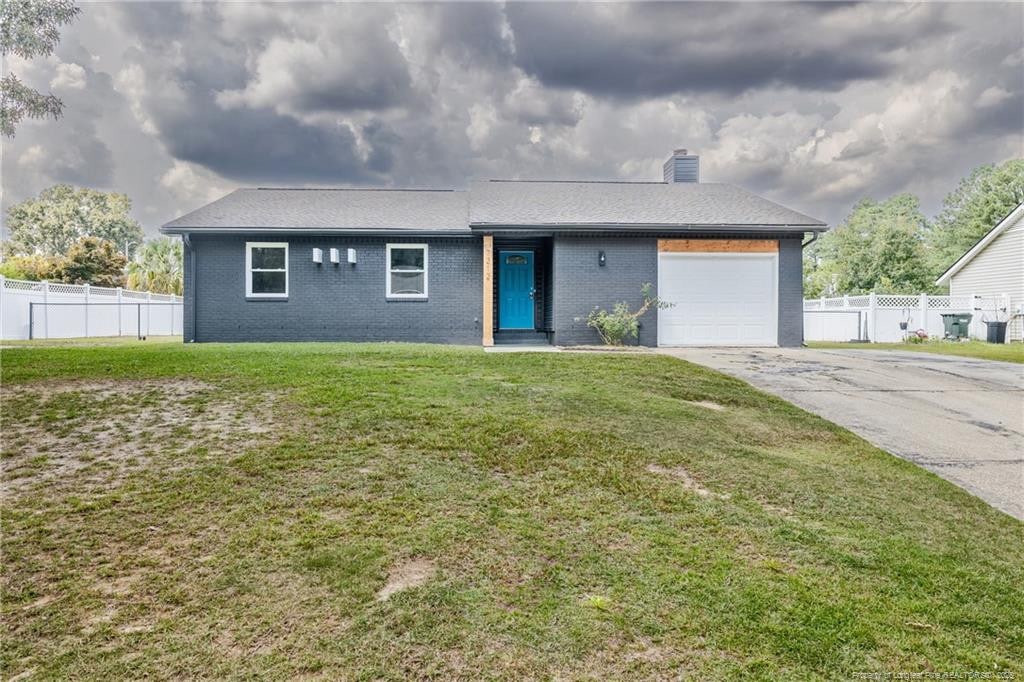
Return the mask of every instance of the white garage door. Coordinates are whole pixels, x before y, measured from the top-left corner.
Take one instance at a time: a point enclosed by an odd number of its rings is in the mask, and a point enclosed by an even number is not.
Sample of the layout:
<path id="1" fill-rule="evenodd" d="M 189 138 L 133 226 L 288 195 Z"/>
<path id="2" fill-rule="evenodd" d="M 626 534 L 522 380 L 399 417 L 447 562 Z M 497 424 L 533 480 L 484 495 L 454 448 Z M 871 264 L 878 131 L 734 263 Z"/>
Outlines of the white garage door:
<path id="1" fill-rule="evenodd" d="M 777 346 L 777 284 L 778 262 L 776 253 L 659 253 L 658 296 L 663 300 L 674 303 L 674 307 L 658 311 L 658 345 L 749 346 Z"/>

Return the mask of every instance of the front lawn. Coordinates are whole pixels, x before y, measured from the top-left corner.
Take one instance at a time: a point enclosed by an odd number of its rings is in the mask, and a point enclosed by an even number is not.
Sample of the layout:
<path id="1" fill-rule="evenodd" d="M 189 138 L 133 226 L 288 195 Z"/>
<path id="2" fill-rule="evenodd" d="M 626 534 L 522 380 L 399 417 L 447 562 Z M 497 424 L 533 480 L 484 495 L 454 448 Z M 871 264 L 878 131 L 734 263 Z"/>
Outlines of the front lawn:
<path id="1" fill-rule="evenodd" d="M 826 342 L 808 342 L 808 347 L 822 349 L 890 350 L 923 352 L 1009 362 L 1024 363 L 1024 343 L 992 344 L 981 341 L 971 341 L 959 342 L 936 340 L 919 343 L 848 343 Z"/>
<path id="2" fill-rule="evenodd" d="M 665 356 L 618 354 L 484 354 L 481 350 L 397 345 L 155 345 L 147 344 L 6 349 L 2 356 L 3 459 L 2 666 L 4 678 L 28 671 L 41 678 L 323 677 L 329 679 L 436 679 L 847 678 L 858 672 L 974 671 L 1024 673 L 1024 526 L 952 485 L 826 422 L 731 378 Z"/>

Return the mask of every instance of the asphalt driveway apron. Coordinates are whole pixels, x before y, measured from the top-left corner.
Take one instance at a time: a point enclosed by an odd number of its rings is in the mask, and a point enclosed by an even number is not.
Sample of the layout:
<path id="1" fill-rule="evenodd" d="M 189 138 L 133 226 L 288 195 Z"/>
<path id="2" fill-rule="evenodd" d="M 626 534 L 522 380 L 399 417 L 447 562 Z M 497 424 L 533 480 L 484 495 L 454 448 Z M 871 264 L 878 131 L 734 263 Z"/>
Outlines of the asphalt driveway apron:
<path id="1" fill-rule="evenodd" d="M 1024 520 L 1024 365 L 905 351 L 786 349 L 666 349 L 662 352 L 727 373 L 847 428 L 884 450 L 913 462 L 954 483 L 1014 517 Z"/>

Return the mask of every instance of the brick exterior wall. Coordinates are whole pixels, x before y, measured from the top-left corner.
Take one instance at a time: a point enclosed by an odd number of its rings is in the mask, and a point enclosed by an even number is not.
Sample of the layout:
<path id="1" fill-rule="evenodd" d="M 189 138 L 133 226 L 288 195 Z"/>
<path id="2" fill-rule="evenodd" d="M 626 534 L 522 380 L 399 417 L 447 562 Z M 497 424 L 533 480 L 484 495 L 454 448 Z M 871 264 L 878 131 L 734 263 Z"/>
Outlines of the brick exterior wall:
<path id="1" fill-rule="evenodd" d="M 553 315 L 554 343 L 558 345 L 591 344 L 600 342 L 596 332 L 585 324 L 587 315 L 596 305 L 608 309 L 617 301 L 626 301 L 634 309 L 641 304 L 640 286 L 649 281 L 656 287 L 658 270 L 657 240 L 653 238 L 559 237 L 554 240 L 553 264 L 554 274 L 554 310 Z M 783 346 L 800 346 L 803 341 L 803 309 L 801 236 L 786 235 L 779 239 L 778 314 L 778 345 Z M 641 321 L 638 345 L 657 346 L 657 311 L 650 311 Z M 598 266 L 598 252 L 604 250 L 608 261 L 604 267 Z M 772 235 L 760 235 L 759 238 L 772 238 Z"/>
<path id="2" fill-rule="evenodd" d="M 478 238 L 452 239 L 265 236 L 192 236 L 195 263 L 186 251 L 184 339 L 199 341 L 288 341 L 315 340 L 436 342 L 479 345 L 482 337 L 482 240 Z M 647 281 L 656 287 L 658 276 L 657 240 L 653 237 L 588 237 L 562 236 L 552 239 L 551 323 L 555 345 L 599 344 L 597 333 L 586 325 L 587 314 L 596 306 L 609 308 L 620 300 L 635 308 L 641 304 L 640 287 Z M 287 300 L 247 300 L 245 296 L 245 241 L 287 241 L 289 245 L 289 296 Z M 803 340 L 802 239 L 788 236 L 779 240 L 779 346 L 800 346 Z M 428 300 L 390 301 L 385 297 L 386 243 L 429 243 Z M 311 259 L 314 246 L 323 249 L 325 262 L 332 247 L 340 249 L 343 262 L 346 248 L 356 248 L 358 265 L 313 264 Z M 638 344 L 657 346 L 657 310 L 642 317 Z M 598 265 L 598 251 L 605 251 L 606 266 Z"/>
<path id="3" fill-rule="evenodd" d="M 634 309 L 641 304 L 641 286 L 648 281 L 656 288 L 658 259 L 656 239 L 643 237 L 556 237 L 553 241 L 553 318 L 554 344 L 559 345 L 600 344 L 597 332 L 586 325 L 587 315 L 596 305 L 609 310 L 616 302 L 625 301 Z M 638 344 L 646 346 L 657 346 L 657 311 L 650 311 L 641 320 Z M 605 251 L 606 265 L 600 266 L 598 262 L 598 251 Z"/>
<path id="4" fill-rule="evenodd" d="M 187 266 L 185 276 L 195 291 L 196 341 L 285 341 L 318 340 L 432 342 L 478 345 L 481 341 L 482 291 L 480 283 L 482 268 L 482 240 L 478 238 L 457 239 L 304 237 L 286 236 L 193 236 L 191 241 L 196 251 L 195 273 Z M 287 300 L 247 300 L 245 294 L 245 241 L 287 241 L 289 245 L 289 295 Z M 428 243 L 428 299 L 399 301 L 385 299 L 386 243 Z M 191 338 L 192 298 L 186 288 L 186 340 Z M 328 262 L 330 247 L 340 248 L 342 261 L 338 267 Z M 312 248 L 323 248 L 324 265 L 312 263 Z M 353 266 L 345 262 L 347 248 L 356 248 L 358 264 Z"/>
<path id="5" fill-rule="evenodd" d="M 192 262 L 193 255 L 188 241 L 186 241 L 184 247 L 183 290 L 183 339 L 187 342 L 195 340 L 193 324 L 194 297 L 196 292 Z"/>
<path id="6" fill-rule="evenodd" d="M 785 347 L 795 347 L 803 344 L 803 292 L 802 257 L 801 238 L 779 238 L 779 265 L 778 288 L 779 301 L 778 310 L 778 345 Z"/>

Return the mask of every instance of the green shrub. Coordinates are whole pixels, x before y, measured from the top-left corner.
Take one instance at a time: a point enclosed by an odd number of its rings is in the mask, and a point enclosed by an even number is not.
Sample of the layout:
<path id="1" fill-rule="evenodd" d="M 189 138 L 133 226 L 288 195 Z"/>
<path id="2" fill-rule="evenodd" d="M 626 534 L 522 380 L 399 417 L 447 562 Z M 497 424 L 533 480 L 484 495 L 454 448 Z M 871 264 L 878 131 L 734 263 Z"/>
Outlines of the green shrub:
<path id="1" fill-rule="evenodd" d="M 627 303 L 623 302 L 615 303 L 611 312 L 596 307 L 588 316 L 586 324 L 596 330 L 603 341 L 606 345 L 622 346 L 627 338 L 637 339 L 639 327 L 639 318 L 652 308 L 665 309 L 675 305 L 661 300 L 652 294 L 652 283 L 646 283 L 641 286 L 642 304 L 636 311 L 631 311 Z"/>
<path id="2" fill-rule="evenodd" d="M 35 254 L 33 255 L 20 255 L 7 258 L 0 266 L 0 274 L 7 278 L 32 281 L 54 280 L 60 263 L 59 258 Z"/>

